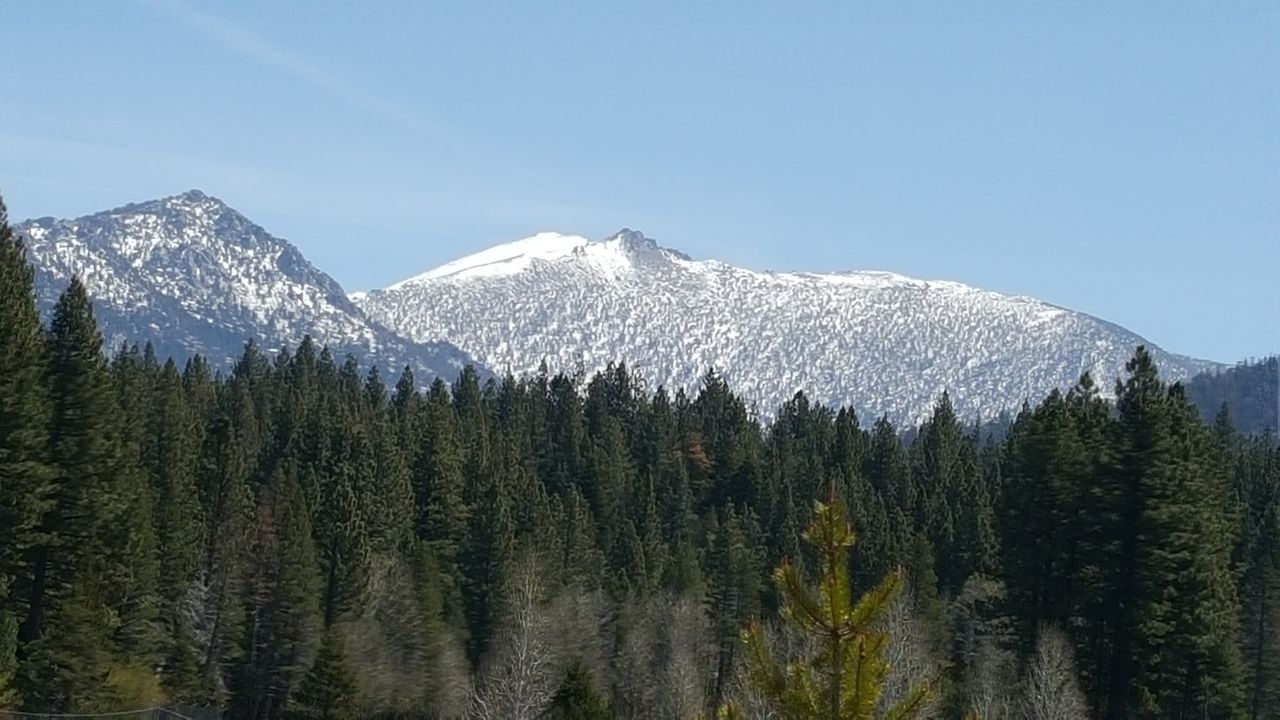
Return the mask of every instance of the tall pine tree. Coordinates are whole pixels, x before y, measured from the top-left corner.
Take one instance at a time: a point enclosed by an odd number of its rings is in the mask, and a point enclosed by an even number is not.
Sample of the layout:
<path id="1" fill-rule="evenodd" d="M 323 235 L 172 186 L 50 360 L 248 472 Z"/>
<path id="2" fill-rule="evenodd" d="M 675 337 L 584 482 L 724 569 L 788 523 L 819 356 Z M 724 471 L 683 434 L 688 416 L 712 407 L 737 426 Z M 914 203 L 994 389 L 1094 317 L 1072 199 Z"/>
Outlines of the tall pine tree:
<path id="1" fill-rule="evenodd" d="M 0 199 L 0 709 L 18 704 L 14 684 L 17 667 L 17 638 L 21 598 L 13 584 L 25 573 L 30 548 L 41 539 L 37 528 L 51 498 L 53 476 L 47 462 L 49 403 L 45 381 L 45 342 L 35 302 L 32 268 L 27 263 L 24 246 L 8 224 L 6 208 Z"/>
<path id="2" fill-rule="evenodd" d="M 54 475 L 45 492 L 39 494 L 42 511 L 29 547 L 19 585 L 24 611 L 20 632 L 21 687 L 25 706 L 45 710 L 99 709 L 113 700 L 106 684 L 112 665 L 113 636 L 130 609 L 118 603 L 147 603 L 148 598 L 131 596 L 145 570 L 130 563 L 154 561 L 132 556 L 138 539 L 150 533 L 150 516 L 130 516 L 136 472 L 128 466 L 120 417 L 87 291 L 75 278 L 56 304 L 50 332 L 49 380 L 51 411 L 49 433 Z"/>

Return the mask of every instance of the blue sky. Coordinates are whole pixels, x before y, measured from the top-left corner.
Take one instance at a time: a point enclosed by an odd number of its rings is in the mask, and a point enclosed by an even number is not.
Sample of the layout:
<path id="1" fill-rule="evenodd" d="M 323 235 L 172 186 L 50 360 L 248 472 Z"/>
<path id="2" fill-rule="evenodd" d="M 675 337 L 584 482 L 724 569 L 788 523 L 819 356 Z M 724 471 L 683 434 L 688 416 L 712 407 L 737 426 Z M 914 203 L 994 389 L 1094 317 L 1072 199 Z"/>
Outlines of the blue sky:
<path id="1" fill-rule="evenodd" d="M 221 197 L 275 234 L 289 239 L 350 290 L 378 287 L 484 247 L 548 229 L 600 237 L 626 225 L 690 254 L 762 269 L 883 269 L 1035 296 L 1120 323 L 1173 351 L 1228 361 L 1280 351 L 1280 4 L 1273 2 L 964 2 L 397 2 L 357 3 L 124 0 L 109 3 L 10 0 L 3 5 L 0 131 L 0 184 L 13 216 L 71 216 L 197 188 Z"/>

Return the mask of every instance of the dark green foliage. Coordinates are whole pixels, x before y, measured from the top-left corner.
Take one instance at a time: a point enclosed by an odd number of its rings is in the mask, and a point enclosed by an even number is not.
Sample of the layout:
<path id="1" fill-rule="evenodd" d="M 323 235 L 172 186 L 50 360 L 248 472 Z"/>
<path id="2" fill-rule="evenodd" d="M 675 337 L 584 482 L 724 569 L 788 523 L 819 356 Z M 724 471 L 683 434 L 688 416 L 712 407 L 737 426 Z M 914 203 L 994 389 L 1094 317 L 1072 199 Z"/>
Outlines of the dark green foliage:
<path id="1" fill-rule="evenodd" d="M 197 610 L 196 620 L 205 635 L 203 646 L 197 649 L 206 700 L 222 702 L 226 695 L 225 665 L 238 657 L 243 606 L 240 597 L 250 544 L 248 539 L 253 523 L 253 497 L 249 485 L 257 459 L 257 421 L 246 381 L 236 378 L 221 390 L 217 409 L 213 411 L 203 442 L 199 494 L 203 519 L 204 539 L 199 568 L 200 584 L 204 597 Z"/>
<path id="2" fill-rule="evenodd" d="M 469 656 L 473 663 L 477 662 L 487 650 L 494 634 L 508 591 L 507 582 L 512 570 L 516 541 L 509 495 L 501 482 L 496 478 L 486 480 L 472 500 L 473 511 L 460 559 Z"/>
<path id="3" fill-rule="evenodd" d="M 1216 436 L 1197 417 L 1180 386 L 1165 388 L 1146 349 L 1139 348 L 1127 367 L 1128 377 L 1118 385 L 1114 419 L 1099 402 L 1088 375 L 1065 397 L 1055 393 L 1037 408 L 1024 410 L 1010 430 L 1006 446 L 1001 511 L 1007 603 L 1016 622 L 1020 651 L 1028 653 L 1038 628 L 1054 624 L 1071 629 L 1085 684 L 1097 713 L 1112 719 L 1157 714 L 1163 717 L 1239 717 L 1243 694 L 1236 584 L 1231 572 L 1236 529 L 1226 449 L 1230 434 L 1225 428 Z"/>
<path id="4" fill-rule="evenodd" d="M 1240 502 L 1240 541 L 1237 546 L 1236 565 L 1240 578 L 1240 598 L 1243 608 L 1241 626 L 1245 677 L 1245 698 L 1246 716 L 1252 720 L 1280 718 L 1280 451 L 1269 437 L 1246 440 L 1234 439 L 1228 451 L 1234 455 L 1235 484 Z"/>
<path id="5" fill-rule="evenodd" d="M 1240 712 L 1240 660 L 1235 638 L 1237 604 L 1227 572 L 1232 529 L 1223 525 L 1224 490 L 1220 473 L 1206 467 L 1207 430 L 1195 421 L 1181 391 L 1167 393 L 1147 352 L 1141 347 L 1127 366 L 1129 377 L 1117 390 L 1116 461 L 1104 508 L 1116 523 L 1110 534 L 1117 551 L 1099 558 L 1100 591 L 1121 611 L 1093 622 L 1108 626 L 1102 637 L 1106 651 L 1106 717 L 1117 718 L 1155 711 L 1170 717 L 1186 712 L 1232 718 Z"/>
<path id="6" fill-rule="evenodd" d="M 739 648 L 739 633 L 745 623 L 760 613 L 766 561 L 759 545 L 760 532 L 752 515 L 742 516 L 730 506 L 710 529 L 705 565 L 708 578 L 708 600 L 713 621 L 713 632 L 717 650 L 717 663 L 714 699 L 718 702 L 724 698 L 730 673 Z"/>
<path id="7" fill-rule="evenodd" d="M 356 424 L 355 429 L 339 433 L 335 443 L 334 460 L 328 472 L 320 478 L 319 505 L 316 511 L 315 533 L 323 580 L 322 610 L 325 628 L 329 627 L 341 616 L 351 611 L 359 605 L 364 595 L 369 562 L 369 538 L 366 523 L 366 511 L 362 508 L 360 486 L 370 481 L 373 469 L 371 445 Z"/>
<path id="8" fill-rule="evenodd" d="M 552 700 L 549 717 L 558 720 L 608 720 L 612 717 L 605 700 L 596 690 L 589 674 L 581 662 L 574 662 L 566 673 Z"/>
<path id="9" fill-rule="evenodd" d="M 282 717 L 292 692 L 297 689 L 308 668 L 321 622 L 320 598 L 323 585 L 317 571 L 317 557 L 312 538 L 312 529 L 294 473 L 277 469 L 263 492 L 251 536 L 245 584 L 245 615 L 241 655 L 232 668 L 233 694 L 231 704 L 236 717 L 269 719 Z"/>
<path id="10" fill-rule="evenodd" d="M 379 374 L 374 367 L 365 381 L 366 413 L 359 424 L 369 427 L 367 452 L 372 456 L 363 465 L 370 475 L 360 485 L 361 503 L 371 554 L 382 555 L 404 550 L 414 540 L 415 501 L 407 454 L 396 430 L 394 418 Z"/>
<path id="11" fill-rule="evenodd" d="M 189 628 L 190 594 L 202 554 L 204 529 L 196 482 L 200 457 L 198 420 L 189 404 L 175 364 L 169 360 L 160 372 L 154 391 L 154 410 L 149 435 L 154 440 L 142 463 L 150 476 L 158 564 L 159 620 L 163 633 L 162 674 L 172 696 L 187 701 L 200 700 L 199 662 Z"/>
<path id="12" fill-rule="evenodd" d="M 34 297 L 32 268 L 26 263 L 24 245 L 8 225 L 6 209 L 0 200 L 0 709 L 17 704 L 14 690 L 20 598 L 10 594 L 14 582 L 25 573 L 25 562 L 30 547 L 39 539 L 37 528 L 51 492 L 52 473 L 47 463 L 49 408 L 45 382 L 45 342 Z"/>
<path id="13" fill-rule="evenodd" d="M 601 584 L 606 567 L 604 555 L 596 543 L 596 524 L 586 501 L 576 488 L 571 488 L 563 500 L 557 499 L 559 536 L 558 543 L 560 571 L 566 581 L 577 581 L 585 587 L 596 587 Z"/>
<path id="14" fill-rule="evenodd" d="M 438 379 L 431 387 L 415 423 L 414 443 L 413 484 L 417 499 L 417 526 L 419 537 L 431 544 L 444 572 L 456 581 L 461 577 L 457 564 L 460 552 L 467 534 L 469 512 L 463 487 L 464 446 L 459 442 L 457 431 L 458 424 L 446 385 Z M 473 451 L 478 454 L 484 450 L 476 443 Z"/>
<path id="15" fill-rule="evenodd" d="M 1087 481 L 1094 467 L 1067 398 L 1055 391 L 1037 409 L 1024 411 L 1007 441 L 1003 503 L 1003 537 L 1009 605 L 1015 609 L 1025 653 L 1033 648 L 1035 629 L 1045 623 L 1064 624 L 1074 616 L 1084 599 L 1079 583 L 1085 557 L 1077 525 L 1087 514 Z"/>
<path id="16" fill-rule="evenodd" d="M 52 480 L 38 496 L 41 511 L 17 586 L 24 613 L 19 634 L 19 655 L 23 665 L 19 683 L 26 707 L 67 710 L 95 706 L 111 700 L 104 691 L 115 633 L 137 631 L 136 623 L 145 622 L 154 580 L 154 558 L 141 555 L 152 550 L 149 496 L 141 494 L 136 471 L 130 467 L 120 416 L 87 293 L 75 279 L 57 303 L 50 331 L 49 389 L 51 406 L 49 446 L 53 470 Z"/>
<path id="17" fill-rule="evenodd" d="M 917 527 L 922 528 L 935 550 L 936 570 L 941 590 L 947 594 L 956 594 L 968 575 L 979 570 L 983 558 L 989 558 L 990 550 L 976 543 L 989 541 L 991 498 L 982 487 L 976 444 L 964 434 L 948 396 L 944 393 L 935 408 L 932 417 L 922 426 L 918 439 L 912 447 L 912 481 L 917 492 L 914 513 Z"/>
<path id="18" fill-rule="evenodd" d="M 336 631 L 332 628 L 325 633 L 318 653 L 292 704 L 293 706 L 288 715 L 295 720 L 357 720 L 362 717 L 357 708 L 357 688 L 355 676 L 342 646 L 342 640 Z"/>
<path id="19" fill-rule="evenodd" d="M 14 682 L 18 668 L 17 659 L 17 644 L 18 628 L 17 623 L 11 614 L 6 613 L 0 616 L 0 709 L 10 709 L 17 705 L 18 698 Z"/>
<path id="20" fill-rule="evenodd" d="M 922 533 L 916 533 L 911 542 L 906 568 L 908 572 L 908 578 L 929 642 L 939 648 L 945 644 L 947 636 L 945 613 L 945 604 L 939 595 L 933 547 Z"/>

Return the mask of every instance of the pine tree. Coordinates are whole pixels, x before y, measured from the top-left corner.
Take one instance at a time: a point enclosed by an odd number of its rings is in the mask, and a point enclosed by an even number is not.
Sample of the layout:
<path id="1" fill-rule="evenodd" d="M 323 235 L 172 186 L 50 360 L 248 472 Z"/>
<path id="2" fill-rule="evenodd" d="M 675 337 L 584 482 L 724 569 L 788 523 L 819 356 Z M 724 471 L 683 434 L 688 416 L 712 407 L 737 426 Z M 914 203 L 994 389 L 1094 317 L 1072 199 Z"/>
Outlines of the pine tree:
<path id="1" fill-rule="evenodd" d="M 379 373 L 375 366 L 368 374 L 365 385 L 366 418 L 362 418 L 362 424 L 368 425 L 371 459 L 366 465 L 371 475 L 361 485 L 361 504 L 366 514 L 364 520 L 369 537 L 370 553 L 377 555 L 385 555 L 408 547 L 413 536 L 415 503 L 408 462 L 393 423 L 393 417 Z"/>
<path id="2" fill-rule="evenodd" d="M 216 412 L 218 384 L 213 375 L 208 360 L 200 355 L 195 355 L 187 360 L 182 373 L 182 386 L 194 419 L 195 419 L 198 438 L 198 445 L 202 445 L 209 425 Z"/>
<path id="3" fill-rule="evenodd" d="M 26 261 L 24 245 L 8 225 L 6 208 L 0 199 L 0 708 L 12 707 L 18 701 L 12 685 L 17 671 L 17 637 L 21 597 L 10 593 L 14 582 L 25 572 L 25 559 L 33 543 L 39 540 L 37 527 L 52 492 L 52 473 L 47 461 L 49 406 L 45 381 L 46 349 L 35 301 L 32 270 Z"/>
<path id="4" fill-rule="evenodd" d="M 135 557 L 134 552 L 150 535 L 150 513 L 137 520 L 135 501 L 136 471 L 128 467 L 119 414 L 101 347 L 102 343 L 84 286 L 75 278 L 57 302 L 50 332 L 49 388 L 52 409 L 49 434 L 54 476 L 47 492 L 40 499 L 43 510 L 26 554 L 25 568 L 19 584 L 25 613 L 19 634 L 22 667 L 20 687 L 25 705 L 46 711 L 97 707 L 110 701 L 104 685 L 111 663 L 112 634 L 123 626 L 126 614 L 151 601 L 141 593 L 131 595 L 148 571 L 142 566 L 155 559 Z"/>
<path id="5" fill-rule="evenodd" d="M 189 701 L 199 699 L 198 658 L 193 644 L 188 619 L 190 592 L 200 562 L 204 530 L 197 490 L 196 476 L 198 469 L 197 420 L 189 407 L 175 363 L 170 359 L 160 372 L 155 391 L 150 433 L 154 438 L 154 450 L 146 460 L 155 500 L 153 515 L 159 564 L 160 620 L 164 633 L 162 671 L 172 697 Z"/>
<path id="6" fill-rule="evenodd" d="M 613 540 L 610 552 L 609 575 L 611 581 L 608 586 L 615 597 L 621 599 L 629 596 L 638 597 L 644 596 L 649 588 L 643 547 L 634 522 L 628 519 L 622 522 L 621 530 L 612 533 Z"/>
<path id="7" fill-rule="evenodd" d="M 1242 691 L 1239 651 L 1234 643 L 1238 608 L 1228 572 L 1231 528 L 1224 525 L 1225 482 L 1205 463 L 1212 451 L 1207 429 L 1199 423 L 1179 387 L 1166 393 L 1149 352 L 1140 346 L 1126 368 L 1130 376 L 1118 385 L 1117 458 L 1108 500 L 1111 523 L 1108 539 L 1114 554 L 1101 557 L 1106 604 L 1090 622 L 1105 628 L 1104 640 L 1108 655 L 1105 717 L 1116 720 L 1150 712 L 1173 718 L 1188 715 L 1229 718 L 1239 716 Z"/>
<path id="8" fill-rule="evenodd" d="M 1166 599 L 1174 591 L 1170 604 L 1171 633 L 1159 655 L 1159 671 L 1167 689 L 1161 698 L 1161 712 L 1169 717 L 1240 717 L 1243 698 L 1243 666 L 1238 644 L 1240 607 L 1229 565 L 1237 522 L 1227 514 L 1228 487 L 1210 430 L 1201 421 L 1179 384 L 1172 387 L 1168 394 L 1172 462 L 1174 466 L 1169 478 L 1170 513 L 1173 527 L 1165 549 L 1173 582 L 1164 588 Z"/>
<path id="9" fill-rule="evenodd" d="M 917 501 L 915 486 L 910 475 L 909 459 L 897 431 L 887 417 L 882 417 L 876 421 L 871 431 L 870 445 L 863 469 L 863 474 L 876 490 L 886 497 L 889 510 L 910 519 L 914 514 Z M 901 531 L 909 536 L 911 527 L 903 527 Z"/>
<path id="10" fill-rule="evenodd" d="M 582 415 L 582 403 L 573 379 L 560 373 L 547 384 L 546 419 L 548 426 L 548 446 L 542 465 L 542 475 L 553 493 L 562 495 L 572 488 L 582 489 L 585 473 L 586 441 Z"/>
<path id="11" fill-rule="evenodd" d="M 861 591 L 871 588 L 882 578 L 907 559 L 908 548 L 899 545 L 901 536 L 900 530 L 896 533 L 886 505 L 886 499 L 875 491 L 874 486 L 858 476 L 848 483 L 850 489 L 847 493 L 850 519 L 854 525 L 860 528 L 863 540 L 850 554 L 851 572 L 855 589 Z M 787 554 L 789 558 L 796 554 Z"/>
<path id="12" fill-rule="evenodd" d="M 506 599 L 516 541 L 509 498 L 501 482 L 494 478 L 484 481 L 473 504 L 468 531 L 460 557 L 463 596 L 468 634 L 468 655 L 474 665 L 487 652 Z"/>
<path id="13" fill-rule="evenodd" d="M 590 448 L 588 452 L 588 469 L 581 489 L 589 504 L 600 529 L 600 545 L 605 548 L 614 547 L 623 528 L 624 500 L 635 485 L 634 468 L 630 460 L 622 427 L 614 418 L 607 418 L 590 436 Z"/>
<path id="14" fill-rule="evenodd" d="M 641 484 L 641 493 L 639 501 L 637 529 L 644 555 L 645 565 L 646 587 L 650 593 L 658 589 L 670 561 L 669 550 L 663 538 L 660 520 L 658 516 L 655 493 L 651 477 Z"/>
<path id="15" fill-rule="evenodd" d="M 155 364 L 154 351 L 148 343 L 145 358 L 143 351 L 137 344 L 121 346 L 111 358 L 109 363 L 112 382 L 118 403 L 121 409 L 122 437 L 129 451 L 136 456 L 133 461 L 140 464 L 155 453 L 155 440 L 150 421 L 150 415 L 155 405 L 155 386 L 159 369 Z"/>
<path id="16" fill-rule="evenodd" d="M 745 633 L 750 683 L 764 696 L 780 717 L 790 720 L 876 717 L 880 696 L 890 669 L 884 655 L 892 637 L 874 628 L 903 582 L 898 574 L 889 575 L 871 591 L 857 600 L 853 597 L 847 555 L 855 539 L 840 502 L 815 503 L 814 520 L 804 537 L 819 555 L 819 578 L 814 589 L 807 586 L 794 563 L 785 560 L 773 574 L 782 603 L 783 620 L 812 640 L 814 649 L 806 656 L 780 661 L 775 657 L 762 625 L 754 621 Z M 924 708 L 931 692 L 926 685 L 918 684 L 883 715 L 887 718 L 915 718 Z"/>
<path id="17" fill-rule="evenodd" d="M 761 535 L 752 515 L 742 516 L 730 506 L 724 512 L 722 518 L 711 526 L 707 550 L 708 603 L 712 621 L 712 630 L 717 649 L 714 699 L 718 702 L 725 697 L 730 677 L 736 661 L 741 627 L 749 618 L 757 616 L 761 609 L 762 577 L 764 564 L 760 545 Z"/>
<path id="18" fill-rule="evenodd" d="M 970 500 L 963 495 L 967 474 L 976 471 L 976 467 L 966 462 L 966 443 L 948 394 L 944 393 L 935 406 L 932 416 L 920 429 L 919 437 L 912 447 L 913 479 L 918 492 L 915 508 L 915 524 L 925 530 L 936 551 L 937 572 L 942 590 L 949 595 L 958 592 L 970 570 L 959 547 L 957 534 L 960 530 L 961 510 Z"/>
<path id="19" fill-rule="evenodd" d="M 202 640 L 199 661 L 203 676 L 204 693 L 209 701 L 221 703 L 227 692 L 226 665 L 237 658 L 244 610 L 240 597 L 249 551 L 248 537 L 253 527 L 253 498 L 249 483 L 258 459 L 260 427 L 247 381 L 238 376 L 222 388 L 216 413 L 206 434 L 202 455 L 199 490 L 204 529 L 199 571 L 199 590 L 202 598 L 196 620 Z"/>
<path id="20" fill-rule="evenodd" d="M 1055 389 L 1035 411 L 1025 411 L 1006 439 L 1007 479 L 1001 510 L 1006 585 L 1025 654 L 1034 646 L 1036 630 L 1042 624 L 1065 626 L 1077 616 L 1082 599 L 1079 583 L 1083 557 L 1080 524 L 1085 514 L 1084 499 L 1091 467 L 1067 399 Z"/>
<path id="21" fill-rule="evenodd" d="M 1110 526 L 1104 528 L 1106 543 L 1116 549 L 1112 557 L 1099 558 L 1107 598 L 1097 600 L 1104 614 L 1108 605 L 1116 610 L 1109 622 L 1105 614 L 1092 619 L 1095 624 L 1110 627 L 1105 638 L 1107 653 L 1104 716 L 1110 720 L 1123 720 L 1147 709 L 1159 689 L 1151 687 L 1142 664 L 1147 655 L 1139 629 L 1144 614 L 1161 608 L 1150 603 L 1160 584 L 1169 578 L 1156 576 L 1149 564 L 1151 549 L 1143 545 L 1142 539 L 1156 536 L 1155 529 L 1145 527 L 1150 518 L 1147 505 L 1156 474 L 1167 464 L 1168 442 L 1165 401 L 1153 359 L 1142 347 L 1126 365 L 1129 377 L 1117 386 L 1117 466 L 1109 474 L 1115 479 L 1105 490 Z"/>
<path id="22" fill-rule="evenodd" d="M 999 563 L 998 540 L 996 530 L 996 506 L 1001 489 L 992 482 L 995 478 L 989 475 L 980 454 L 980 428 L 975 426 L 964 442 L 962 455 L 960 480 L 955 489 L 957 494 L 950 504 L 959 508 L 956 520 L 956 539 L 961 578 L 967 579 L 976 575 L 993 576 Z"/>
<path id="23" fill-rule="evenodd" d="M 559 546 L 561 575 L 566 582 L 575 582 L 586 589 L 600 587 L 606 566 L 603 555 L 596 543 L 597 531 L 588 504 L 576 488 L 571 488 L 563 501 L 559 502 L 561 520 L 557 525 L 560 530 Z"/>
<path id="24" fill-rule="evenodd" d="M 1239 447 L 1235 468 L 1237 493 L 1242 500 L 1240 540 L 1236 551 L 1240 574 L 1243 650 L 1246 678 L 1245 704 L 1247 717 L 1253 720 L 1280 718 L 1280 447 L 1275 447 L 1273 436 L 1250 439 Z"/>
<path id="25" fill-rule="evenodd" d="M 363 717 L 358 708 L 358 689 L 354 674 L 342 646 L 342 639 L 333 627 L 325 632 L 315 660 L 290 705 L 289 717 L 295 720 L 358 720 Z"/>
<path id="26" fill-rule="evenodd" d="M 699 435 L 701 449 L 705 454 L 710 483 L 708 500 L 713 507 L 722 507 L 729 503 L 742 504 L 751 502 L 753 493 L 760 485 L 759 477 L 761 433 L 759 425 L 750 418 L 742 401 L 732 393 L 725 379 L 712 369 L 703 376 L 702 387 L 691 408 Z"/>
<path id="27" fill-rule="evenodd" d="M 911 589 L 929 644 L 935 649 L 941 649 L 948 640 L 946 624 L 946 604 L 939 595 L 933 547 L 923 533 L 917 532 L 912 538 L 909 551 L 909 560 L 906 566 L 908 584 Z"/>
<path id="28" fill-rule="evenodd" d="M 370 513 L 361 504 L 360 483 L 367 482 L 372 450 L 362 428 L 357 425 L 338 432 L 336 462 L 322 483 L 320 503 L 315 520 L 315 534 L 324 586 L 322 604 L 324 627 L 329 628 L 342 616 L 358 607 L 366 590 L 369 561 L 369 538 L 365 522 Z"/>
<path id="29" fill-rule="evenodd" d="M 417 518 L 418 536 L 430 543 L 446 574 L 456 580 L 460 577 L 457 566 L 459 553 L 467 533 L 469 512 L 464 492 L 464 449 L 458 437 L 459 424 L 450 402 L 448 389 L 442 380 L 437 379 L 432 385 L 422 411 L 418 438 L 419 452 L 413 471 L 413 484 L 417 500 Z M 473 451 L 478 454 L 484 452 L 476 439 Z M 467 428 L 472 432 L 481 432 L 482 428 Z"/>
<path id="30" fill-rule="evenodd" d="M 276 470 L 263 492 L 253 530 L 246 581 L 244 634 L 241 655 L 235 660 L 232 670 L 233 695 L 231 701 L 233 717 L 256 720 L 276 720 L 283 717 L 289 698 L 305 675 L 322 619 L 319 603 L 321 586 L 311 528 L 297 480 L 291 468 Z"/>

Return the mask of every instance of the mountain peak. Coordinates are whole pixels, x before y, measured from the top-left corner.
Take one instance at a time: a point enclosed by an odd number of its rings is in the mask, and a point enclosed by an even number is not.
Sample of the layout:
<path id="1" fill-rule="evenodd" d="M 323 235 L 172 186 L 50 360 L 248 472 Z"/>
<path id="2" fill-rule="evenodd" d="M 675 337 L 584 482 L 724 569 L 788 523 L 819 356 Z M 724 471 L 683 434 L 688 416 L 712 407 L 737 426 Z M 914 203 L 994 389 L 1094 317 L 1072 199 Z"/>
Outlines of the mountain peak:
<path id="1" fill-rule="evenodd" d="M 690 256 L 678 250 L 661 246 L 655 239 L 646 236 L 643 232 L 624 227 L 617 232 L 598 242 L 604 244 L 612 244 L 620 246 L 630 253 L 645 256 L 650 256 L 656 259 L 664 257 L 668 259 L 672 257 L 686 261 L 693 261 Z"/>
<path id="2" fill-rule="evenodd" d="M 425 281 L 452 278 L 456 279 L 513 274 L 527 268 L 536 260 L 553 260 L 570 256 L 576 251 L 590 242 L 584 237 L 553 232 L 542 232 L 515 241 L 495 246 L 452 261 L 392 285 L 386 290 L 392 290 Z"/>
<path id="3" fill-rule="evenodd" d="M 1005 295 L 949 281 L 925 281 L 885 272 L 759 272 L 711 260 L 691 260 L 626 227 L 602 239 L 588 242 L 581 237 L 543 234 L 486 250 L 355 301 L 375 320 L 412 339 L 445 339 L 489 366 L 533 373 L 545 361 L 553 371 L 581 365 L 589 372 L 623 360 L 652 386 L 695 388 L 708 367 L 720 368 L 742 396 L 768 414 L 800 390 L 826 406 L 853 405 L 868 419 L 887 413 L 896 420 L 915 421 L 927 415 L 939 394 L 948 389 L 961 416 L 989 418 L 1058 387 L 1068 387 L 1088 370 L 1105 386 L 1118 375 L 1136 345 L 1151 343 L 1123 328 L 1031 298 Z M 1159 352 L 1162 375 L 1181 379 L 1213 365 Z"/>
<path id="4" fill-rule="evenodd" d="M 542 264 L 574 260 L 576 267 L 592 269 L 614 277 L 640 265 L 656 267 L 673 257 L 685 260 L 691 259 L 682 253 L 662 247 L 639 231 L 624 228 L 602 239 L 590 240 L 583 236 L 551 232 L 543 232 L 476 252 L 388 286 L 384 291 L 393 291 L 417 284 L 445 280 L 461 282 L 481 278 L 513 276 Z"/>
<path id="5" fill-rule="evenodd" d="M 129 205 L 69 220 L 39 219 L 19 224 L 17 230 L 28 237 L 41 305 L 47 312 L 73 275 L 80 277 L 89 291 L 109 346 L 151 340 L 162 353 L 181 357 L 200 352 L 219 364 L 238 356 L 245 340 L 251 338 L 268 349 L 297 344 L 306 336 L 331 347 L 337 357 L 350 353 L 394 371 L 409 364 L 424 376 L 451 375 L 470 359 L 444 343 L 410 343 L 367 318 L 333 278 L 316 268 L 292 244 L 274 236 L 216 198 L 194 189 L 181 194 Z"/>
<path id="6" fill-rule="evenodd" d="M 213 213 L 217 215 L 228 214 L 243 218 L 243 214 L 238 211 L 216 196 L 210 195 L 198 189 L 191 189 L 180 194 L 160 199 L 151 203 L 143 203 L 139 206 L 130 206 L 145 208 L 154 204 L 169 209 L 183 210 L 193 212 Z"/>
<path id="7" fill-rule="evenodd" d="M 641 232 L 625 227 L 601 241 L 602 242 L 619 241 L 626 244 L 635 245 L 645 245 L 656 246 L 656 242 L 646 236 Z"/>

